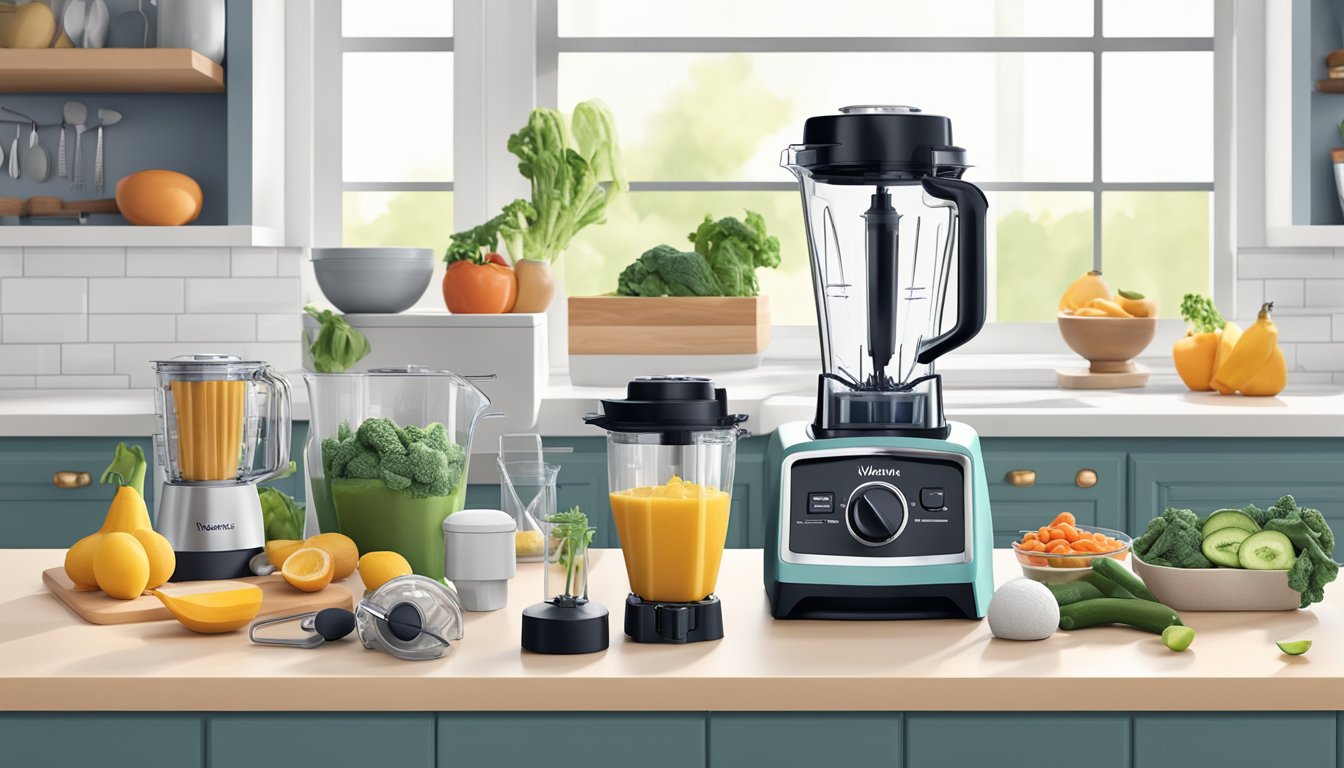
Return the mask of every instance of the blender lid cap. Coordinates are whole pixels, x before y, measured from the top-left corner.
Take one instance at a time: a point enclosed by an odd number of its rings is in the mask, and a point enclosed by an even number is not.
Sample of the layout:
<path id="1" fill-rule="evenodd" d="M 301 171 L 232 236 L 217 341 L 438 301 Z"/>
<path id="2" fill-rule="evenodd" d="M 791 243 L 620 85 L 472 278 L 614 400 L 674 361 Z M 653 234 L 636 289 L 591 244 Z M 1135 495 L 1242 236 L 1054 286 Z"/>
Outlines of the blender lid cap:
<path id="1" fill-rule="evenodd" d="M 715 387 L 713 379 L 693 376 L 652 376 L 633 379 L 627 385 L 627 399 L 605 399 L 601 401 L 603 413 L 589 413 L 584 418 L 585 423 L 615 432 L 654 433 L 676 434 L 707 430 L 732 428 L 748 419 L 746 414 L 728 414 L 726 389 Z"/>
<path id="2" fill-rule="evenodd" d="M 499 510 L 487 509 L 464 509 L 445 518 L 442 524 L 442 530 L 446 533 L 497 533 L 512 532 L 516 530 L 517 524 L 513 517 L 506 513 Z"/>
<path id="3" fill-rule="evenodd" d="M 268 367 L 268 362 L 256 360 L 245 360 L 235 354 L 203 353 L 176 356 L 166 360 L 154 360 L 150 361 L 157 372 L 199 373 L 222 368 L 231 371 L 245 371 Z"/>
<path id="4" fill-rule="evenodd" d="M 865 104 L 842 107 L 837 114 L 810 117 L 805 121 L 802 143 L 790 147 L 785 165 L 804 168 L 820 180 L 836 183 L 868 184 L 880 182 L 915 181 L 925 176 L 943 176 L 959 178 L 968 166 L 964 149 L 953 144 L 951 122 L 947 117 L 923 112 L 914 106 Z"/>

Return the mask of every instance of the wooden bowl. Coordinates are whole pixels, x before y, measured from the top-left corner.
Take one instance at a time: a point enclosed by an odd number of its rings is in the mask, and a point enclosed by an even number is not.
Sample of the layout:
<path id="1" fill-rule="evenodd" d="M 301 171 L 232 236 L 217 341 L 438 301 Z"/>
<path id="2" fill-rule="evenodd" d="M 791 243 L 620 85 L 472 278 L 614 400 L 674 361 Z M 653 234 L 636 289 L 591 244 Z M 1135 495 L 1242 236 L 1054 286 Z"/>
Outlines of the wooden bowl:
<path id="1" fill-rule="evenodd" d="M 1061 313 L 1057 317 L 1058 326 L 1065 342 L 1072 350 L 1091 363 L 1091 371 L 1095 373 L 1117 373 L 1132 370 L 1132 360 L 1144 351 L 1154 338 L 1157 330 L 1157 318 L 1080 317 Z"/>

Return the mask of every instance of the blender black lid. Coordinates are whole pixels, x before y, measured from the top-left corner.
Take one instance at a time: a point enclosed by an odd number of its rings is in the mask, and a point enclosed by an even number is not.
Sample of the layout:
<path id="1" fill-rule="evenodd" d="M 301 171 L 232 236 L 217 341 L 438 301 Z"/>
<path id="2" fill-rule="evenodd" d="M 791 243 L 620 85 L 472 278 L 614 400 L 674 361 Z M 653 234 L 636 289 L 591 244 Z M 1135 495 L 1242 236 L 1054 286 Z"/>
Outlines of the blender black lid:
<path id="1" fill-rule="evenodd" d="M 585 423 L 615 432 L 658 433 L 673 435 L 705 430 L 730 428 L 747 420 L 746 414 L 728 414 L 726 389 L 715 387 L 712 379 L 692 376 L 657 376 L 636 378 L 627 384 L 627 400 L 601 400 L 603 414 L 591 413 L 584 417 Z"/>
<path id="2" fill-rule="evenodd" d="M 840 114 L 811 117 L 805 122 L 802 145 L 795 147 L 794 164 L 808 169 L 816 179 L 829 182 L 860 184 L 882 182 L 914 181 L 925 176 L 960 177 L 967 166 L 965 150 L 952 144 L 951 122 L 947 117 L 925 113 L 915 107 L 903 106 L 857 105 L 840 108 Z"/>

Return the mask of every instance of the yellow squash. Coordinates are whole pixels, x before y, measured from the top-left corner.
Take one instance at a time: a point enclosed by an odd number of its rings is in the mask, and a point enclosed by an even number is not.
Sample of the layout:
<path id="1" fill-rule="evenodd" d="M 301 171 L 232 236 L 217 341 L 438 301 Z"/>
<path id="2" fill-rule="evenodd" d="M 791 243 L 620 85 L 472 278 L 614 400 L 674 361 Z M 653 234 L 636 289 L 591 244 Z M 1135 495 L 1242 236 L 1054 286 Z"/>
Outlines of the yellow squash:
<path id="1" fill-rule="evenodd" d="M 105 535 L 102 541 L 98 546 L 93 561 L 95 579 L 99 588 L 110 597 L 121 599 L 132 599 L 142 594 L 150 580 L 150 564 L 144 548 L 132 534 L 117 531 Z"/>
<path id="2" fill-rule="evenodd" d="M 146 588 L 151 589 L 159 587 L 170 579 L 175 569 L 175 553 L 172 546 L 164 536 L 148 528 L 136 529 L 132 534 L 141 545 L 145 552 L 149 566 L 149 577 Z"/>
<path id="3" fill-rule="evenodd" d="M 1119 305 L 1107 298 L 1101 297 L 1092 299 L 1087 303 L 1085 308 L 1090 309 L 1099 310 L 1104 313 L 1106 317 L 1125 318 L 1133 317 L 1128 313 Z"/>
<path id="4" fill-rule="evenodd" d="M 1176 342 L 1173 347 L 1173 359 L 1177 373 L 1188 388 L 1193 391 L 1211 391 L 1211 382 L 1215 368 L 1215 362 L 1222 334 L 1221 330 L 1213 333 L 1198 333 L 1187 335 Z"/>
<path id="5" fill-rule="evenodd" d="M 1121 289 L 1112 300 L 1130 316 L 1143 318 L 1156 317 L 1158 313 L 1156 302 L 1140 293 Z"/>
<path id="6" fill-rule="evenodd" d="M 1111 291 L 1105 282 L 1100 271 L 1090 271 L 1073 282 L 1066 290 L 1060 299 L 1058 307 L 1058 311 L 1076 310 L 1087 305 L 1092 299 L 1110 299 Z"/>
<path id="7" fill-rule="evenodd" d="M 64 563 L 64 569 L 67 575 L 78 589 L 89 590 L 98 588 L 94 570 L 94 557 L 105 535 L 100 532 L 96 532 L 77 541 L 67 552 Z"/>
<path id="8" fill-rule="evenodd" d="M 1279 394 L 1286 385 L 1287 373 L 1285 359 L 1281 348 L 1276 345 L 1270 357 L 1258 373 L 1253 376 L 1240 390 L 1243 395 L 1257 397 L 1270 397 Z"/>
<path id="9" fill-rule="evenodd" d="M 1219 335 L 1219 342 L 1214 359 L 1213 374 L 1210 378 L 1209 388 L 1217 391 L 1221 394 L 1228 395 L 1235 393 L 1235 389 L 1229 389 L 1214 380 L 1222 361 L 1228 358 L 1244 332 L 1235 322 L 1227 321 Z"/>
<path id="10" fill-rule="evenodd" d="M 1278 331 L 1270 314 L 1274 305 L 1270 302 L 1263 305 L 1255 322 L 1242 334 L 1230 353 L 1218 361 L 1212 385 L 1221 392 L 1239 390 L 1256 375 L 1269 360 L 1277 346 Z"/>
<path id="11" fill-rule="evenodd" d="M 247 625 L 259 612 L 262 603 L 263 591 L 255 585 L 244 585 L 237 588 L 173 596 L 158 590 L 151 591 L 183 625 L 198 633 L 221 633 L 235 630 Z"/>
<path id="12" fill-rule="evenodd" d="M 115 532 L 131 533 L 139 528 L 153 528 L 143 497 L 130 485 L 123 485 L 118 488 L 103 524 L 99 532 L 105 534 Z"/>

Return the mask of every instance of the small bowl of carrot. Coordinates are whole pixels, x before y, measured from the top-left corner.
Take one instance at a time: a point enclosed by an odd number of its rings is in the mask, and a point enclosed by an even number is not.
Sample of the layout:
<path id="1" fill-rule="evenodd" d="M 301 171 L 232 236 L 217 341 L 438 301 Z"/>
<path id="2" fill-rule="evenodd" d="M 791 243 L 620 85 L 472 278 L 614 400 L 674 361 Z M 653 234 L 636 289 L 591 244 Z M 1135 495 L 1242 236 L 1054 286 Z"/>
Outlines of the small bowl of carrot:
<path id="1" fill-rule="evenodd" d="M 1106 557 L 1122 560 L 1126 558 L 1132 545 L 1132 537 L 1121 531 L 1098 527 L 1081 527 L 1070 512 L 1062 512 L 1050 523 L 1032 531 L 1023 531 L 1020 541 L 1014 541 L 1012 545 L 1025 577 L 1047 583 L 1064 583 L 1086 577 L 1091 571 L 1093 558 Z"/>

